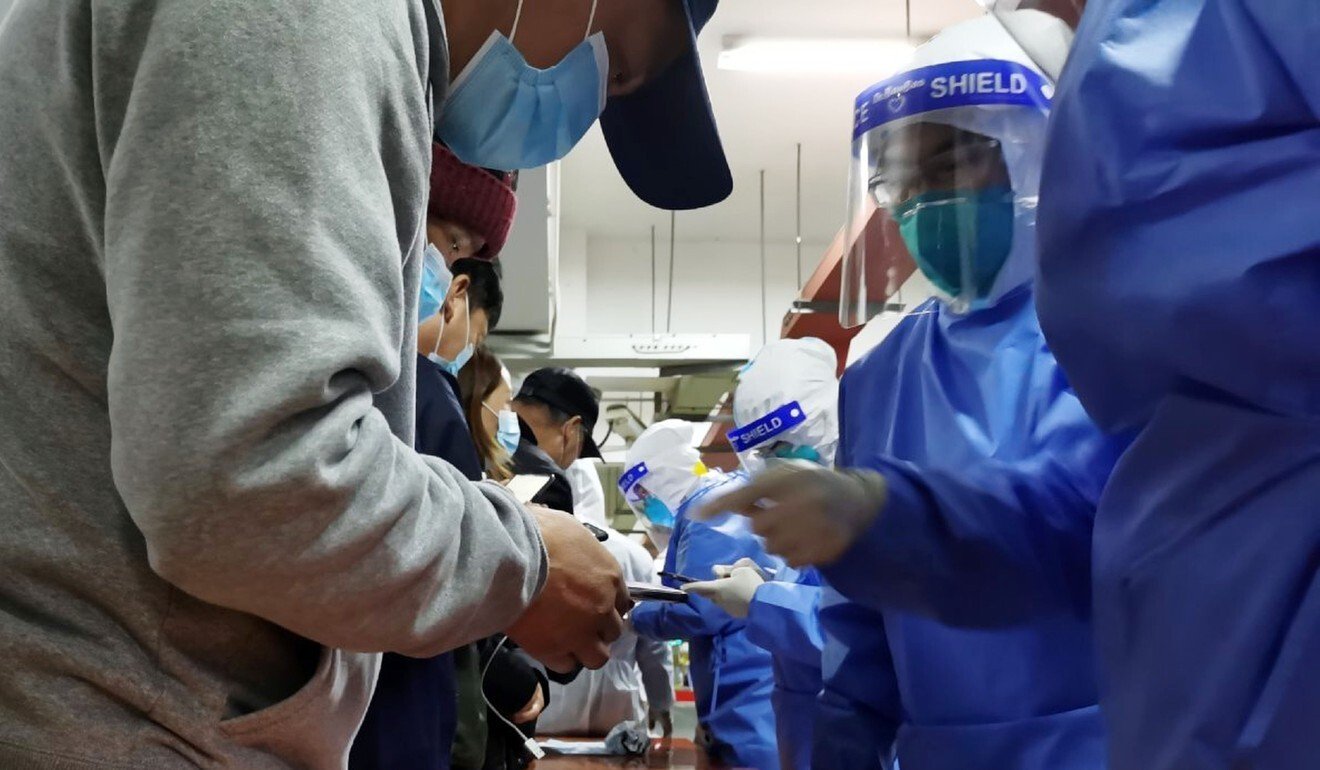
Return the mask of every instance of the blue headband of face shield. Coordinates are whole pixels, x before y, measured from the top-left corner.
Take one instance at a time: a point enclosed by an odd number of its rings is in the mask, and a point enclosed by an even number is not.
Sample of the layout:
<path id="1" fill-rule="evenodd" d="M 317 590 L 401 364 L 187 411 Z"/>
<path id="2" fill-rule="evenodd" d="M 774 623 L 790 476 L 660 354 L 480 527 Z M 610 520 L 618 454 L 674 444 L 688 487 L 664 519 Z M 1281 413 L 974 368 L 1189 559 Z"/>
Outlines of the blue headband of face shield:
<path id="1" fill-rule="evenodd" d="M 749 471 L 756 473 L 764 469 L 762 461 L 768 457 L 783 459 L 798 459 L 823 464 L 823 458 L 815 447 L 777 440 L 782 434 L 805 423 L 807 419 L 805 411 L 798 402 L 793 401 L 748 424 L 729 431 L 728 438 L 735 451 L 744 456 Z"/>
<path id="2" fill-rule="evenodd" d="M 664 528 L 672 529 L 676 519 L 675 513 L 660 499 L 652 494 L 643 486 L 639 486 L 640 481 L 650 473 L 644 461 L 630 468 L 621 476 L 618 486 L 636 512 L 640 506 L 639 514 L 644 517 L 653 525 Z"/>

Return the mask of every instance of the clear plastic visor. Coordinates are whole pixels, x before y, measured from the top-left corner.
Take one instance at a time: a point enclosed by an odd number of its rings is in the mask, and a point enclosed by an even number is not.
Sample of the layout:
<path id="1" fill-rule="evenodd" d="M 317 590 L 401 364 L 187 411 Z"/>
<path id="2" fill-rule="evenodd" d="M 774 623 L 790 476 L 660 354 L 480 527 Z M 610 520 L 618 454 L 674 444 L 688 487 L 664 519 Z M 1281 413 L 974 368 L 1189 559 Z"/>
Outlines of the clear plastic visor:
<path id="1" fill-rule="evenodd" d="M 904 296 L 904 285 L 917 269 L 957 311 L 965 310 L 976 298 L 988 296 L 1011 248 L 1014 223 L 1014 191 L 1000 140 L 922 115 L 886 124 L 857 138 L 850 171 L 850 213 L 848 231 L 855 236 L 845 258 L 841 324 L 853 327 L 883 313 L 906 313 L 922 298 Z"/>

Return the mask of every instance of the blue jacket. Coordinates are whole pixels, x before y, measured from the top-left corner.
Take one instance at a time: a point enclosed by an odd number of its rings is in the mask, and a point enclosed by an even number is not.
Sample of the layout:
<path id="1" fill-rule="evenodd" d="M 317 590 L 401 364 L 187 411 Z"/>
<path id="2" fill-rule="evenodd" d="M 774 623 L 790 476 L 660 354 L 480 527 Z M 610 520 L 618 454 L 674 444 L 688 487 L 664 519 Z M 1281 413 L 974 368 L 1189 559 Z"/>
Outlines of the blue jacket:
<path id="1" fill-rule="evenodd" d="M 848 766 L 828 763 L 833 719 L 854 725 L 860 715 L 870 715 L 875 747 L 850 747 L 856 767 L 877 767 L 893 750 L 904 770 L 1100 770 L 1105 767 L 1089 601 L 1090 548 L 1094 509 L 1118 449 L 1088 419 L 1043 341 L 1029 290 L 1023 286 L 990 307 L 961 317 L 933 300 L 905 319 L 879 346 L 846 372 L 841 387 L 839 465 L 881 470 L 891 485 L 889 501 L 871 529 L 841 560 L 822 571 L 830 587 L 821 605 L 826 645 L 817 766 Z"/>
<path id="2" fill-rule="evenodd" d="M 775 685 L 772 697 L 776 719 L 780 763 L 783 770 L 810 770 L 817 696 L 821 689 L 821 653 L 824 643 L 819 621 L 819 604 L 821 593 L 819 574 L 813 569 L 798 571 L 784 566 L 773 581 L 768 581 L 758 588 L 750 605 L 747 620 L 747 636 L 753 643 L 772 654 Z"/>
<path id="3" fill-rule="evenodd" d="M 1206 768 L 1299 770 L 1320 764 L 1320 517 L 1315 513 L 1320 494 L 1320 234 L 1316 204 L 1320 189 L 1320 12 L 1314 0 L 1186 0 L 1154 3 L 1137 0 L 1091 0 L 1058 89 L 1040 196 L 1040 311 L 1043 329 L 1086 407 L 1106 430 L 1133 434 L 1097 513 L 1095 537 L 1095 611 L 1114 770 L 1180 770 Z"/>
<path id="4" fill-rule="evenodd" d="M 745 622 L 731 617 L 712 602 L 692 595 L 686 605 L 643 601 L 631 612 L 631 621 L 639 634 L 658 640 L 682 639 L 689 641 L 691 674 L 699 720 L 714 735 L 716 759 L 734 766 L 765 770 L 779 770 L 772 695 L 771 655 L 748 640 Z M 686 515 L 706 494 L 727 492 L 746 480 L 740 473 L 729 476 L 716 475 L 678 510 L 665 561 L 665 570 L 701 579 L 714 579 L 713 565 L 730 564 L 746 556 L 769 570 L 778 570 L 784 562 L 767 554 L 744 517 L 729 514 L 707 522 L 691 521 Z"/>

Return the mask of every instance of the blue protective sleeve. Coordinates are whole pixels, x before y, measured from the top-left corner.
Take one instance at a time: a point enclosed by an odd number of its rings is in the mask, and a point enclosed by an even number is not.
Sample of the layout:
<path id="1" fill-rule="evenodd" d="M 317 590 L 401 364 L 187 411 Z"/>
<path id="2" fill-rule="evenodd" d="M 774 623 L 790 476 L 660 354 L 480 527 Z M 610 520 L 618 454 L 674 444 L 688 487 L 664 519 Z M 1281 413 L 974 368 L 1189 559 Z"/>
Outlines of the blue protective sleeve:
<path id="1" fill-rule="evenodd" d="M 747 620 L 747 632 L 749 640 L 777 657 L 791 660 L 816 668 L 820 667 L 820 655 L 824 642 L 818 617 L 818 609 L 821 593 L 820 586 L 776 581 L 769 581 L 758 588 L 751 603 Z"/>
<path id="2" fill-rule="evenodd" d="M 645 601 L 638 604 L 630 613 L 631 623 L 639 635 L 658 640 L 689 640 L 694 637 L 712 635 L 711 625 L 708 618 L 691 604 L 677 604 L 653 601 Z M 689 597 L 689 601 L 695 601 L 699 597 Z"/>
<path id="3" fill-rule="evenodd" d="M 666 563 L 667 570 L 701 579 L 714 579 L 713 567 L 718 564 L 731 564 L 744 557 L 753 558 L 763 564 L 766 560 L 765 554 L 738 517 L 725 516 L 716 521 L 704 522 L 683 518 L 675 529 Z M 689 604 L 642 602 L 631 614 L 633 625 L 642 635 L 661 640 L 681 639 L 688 640 L 698 636 L 714 636 L 739 623 L 713 603 L 698 596 L 689 596 Z"/>
<path id="4" fill-rule="evenodd" d="M 896 736 L 902 719 L 898 681 L 881 613 L 849 601 L 828 587 L 822 593 L 820 616 L 824 637 L 824 647 L 821 657 L 823 688 L 818 700 L 815 726 L 812 767 L 855 770 L 888 770 Z"/>
<path id="5" fill-rule="evenodd" d="M 988 461 L 980 467 L 957 473 L 919 469 L 909 463 L 883 461 L 870 467 L 883 473 L 889 485 L 889 500 L 875 522 L 840 560 L 820 570 L 830 584 L 846 597 L 871 607 L 909 611 L 958 626 L 996 626 L 1014 623 L 1044 611 L 1063 607 L 1084 615 L 1089 612 L 1091 550 L 1094 504 L 1050 467 L 1017 467 Z"/>

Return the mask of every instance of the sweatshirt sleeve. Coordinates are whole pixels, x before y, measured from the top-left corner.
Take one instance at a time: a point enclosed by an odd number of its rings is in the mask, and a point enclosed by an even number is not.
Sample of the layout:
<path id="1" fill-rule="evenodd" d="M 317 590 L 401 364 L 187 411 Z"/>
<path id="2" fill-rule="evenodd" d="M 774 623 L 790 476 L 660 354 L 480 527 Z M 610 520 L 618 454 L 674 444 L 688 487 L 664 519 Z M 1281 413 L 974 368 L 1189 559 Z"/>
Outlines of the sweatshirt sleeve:
<path id="1" fill-rule="evenodd" d="M 413 329 L 415 264 L 405 262 L 420 233 L 429 153 L 425 28 L 420 4 L 364 4 L 343 0 L 290 4 L 263 0 L 157 4 L 130 77 L 99 83 L 99 136 L 106 184 L 104 268 L 114 339 L 107 380 L 114 479 L 156 572 L 201 600 L 262 617 L 327 646 L 428 656 L 495 632 L 516 619 L 543 583 L 547 560 L 534 519 L 497 485 L 469 483 L 447 463 L 418 455 L 406 440 L 412 419 L 401 353 Z"/>

